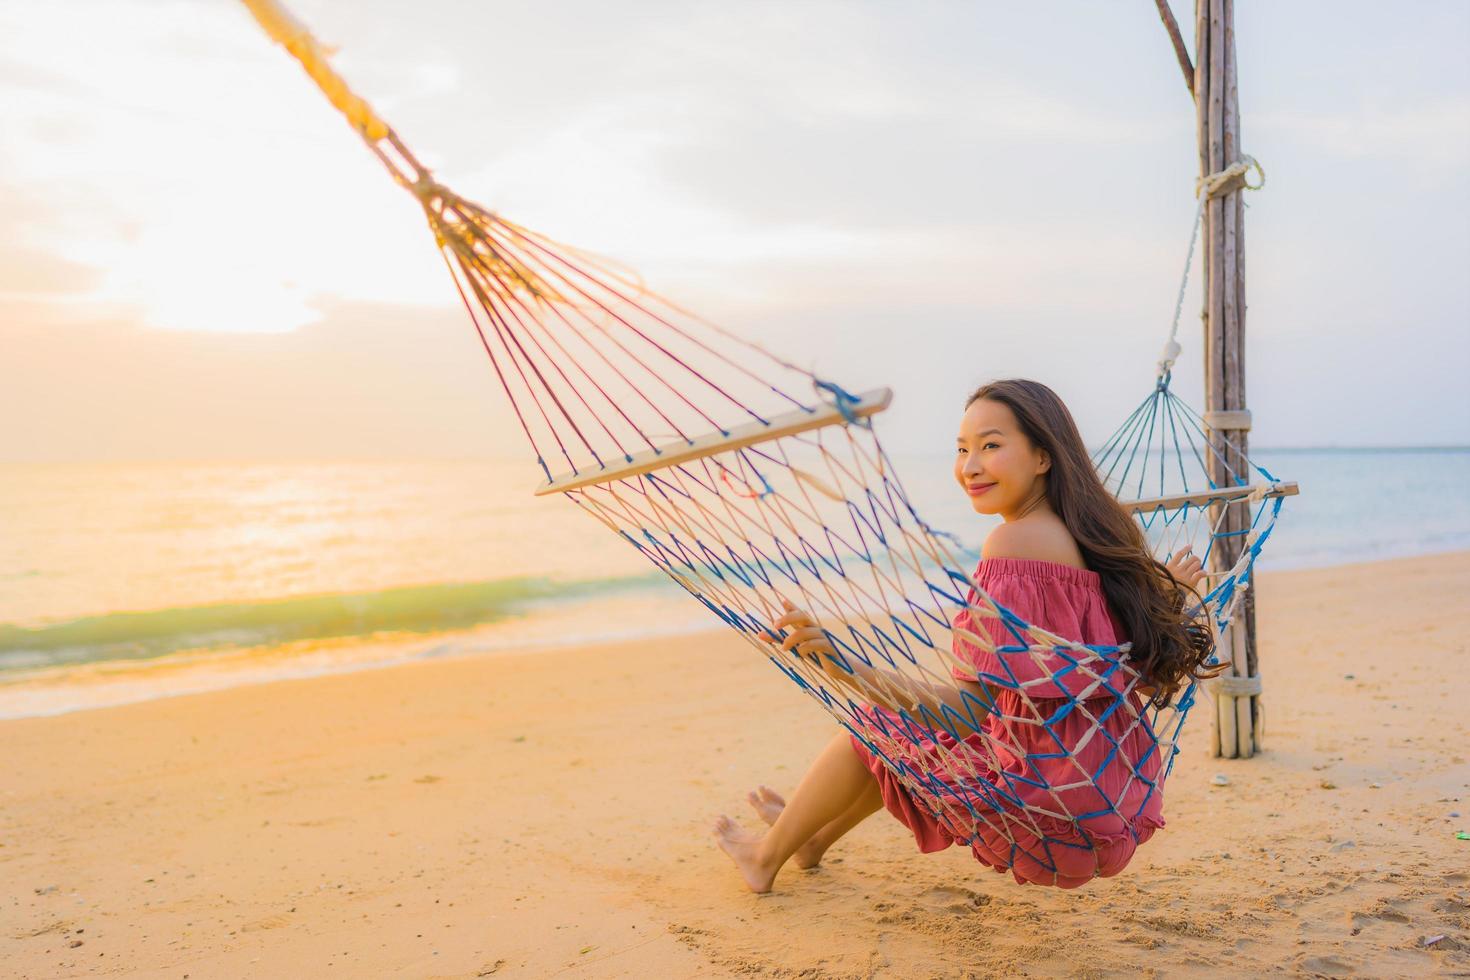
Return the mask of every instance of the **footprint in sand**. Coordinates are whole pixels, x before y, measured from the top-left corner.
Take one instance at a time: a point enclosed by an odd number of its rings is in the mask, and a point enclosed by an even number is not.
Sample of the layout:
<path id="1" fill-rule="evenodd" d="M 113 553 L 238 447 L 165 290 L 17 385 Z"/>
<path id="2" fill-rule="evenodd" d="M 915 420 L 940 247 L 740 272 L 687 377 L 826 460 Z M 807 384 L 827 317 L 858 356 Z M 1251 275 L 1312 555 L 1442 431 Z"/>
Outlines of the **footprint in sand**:
<path id="1" fill-rule="evenodd" d="M 938 886 L 921 893 L 920 898 L 927 904 L 955 914 L 965 914 L 989 904 L 991 900 L 990 896 L 962 887 Z"/>
<path id="2" fill-rule="evenodd" d="M 1121 937 L 1122 942 L 1136 945 L 1149 950 L 1157 949 L 1165 945 L 1164 940 L 1152 935 L 1132 930 Z"/>
<path id="3" fill-rule="evenodd" d="M 15 934 L 14 938 L 20 939 L 37 937 L 52 932 L 69 932 L 71 927 L 71 920 L 56 920 L 48 924 L 37 928 L 32 931 Z"/>
<path id="4" fill-rule="evenodd" d="M 329 817 L 325 818 L 311 819 L 299 821 L 288 821 L 287 825 L 295 827 L 320 827 L 327 826 L 338 823 L 345 822 L 347 818 L 343 817 Z"/>
<path id="5" fill-rule="evenodd" d="M 1339 977 L 1356 973 L 1356 964 L 1340 957 L 1330 955 L 1303 959 L 1297 962 L 1299 970 L 1313 974 L 1332 977 Z"/>
<path id="6" fill-rule="evenodd" d="M 290 916 L 284 913 L 267 916 L 248 922 L 241 926 L 241 931 L 258 931 L 286 927 L 290 922 Z"/>
<path id="7" fill-rule="evenodd" d="M 1374 920 L 1402 923 L 1407 923 L 1411 921 L 1410 916 L 1396 908 L 1385 899 L 1371 909 L 1353 912 L 1351 918 L 1354 925 L 1360 927 Z"/>

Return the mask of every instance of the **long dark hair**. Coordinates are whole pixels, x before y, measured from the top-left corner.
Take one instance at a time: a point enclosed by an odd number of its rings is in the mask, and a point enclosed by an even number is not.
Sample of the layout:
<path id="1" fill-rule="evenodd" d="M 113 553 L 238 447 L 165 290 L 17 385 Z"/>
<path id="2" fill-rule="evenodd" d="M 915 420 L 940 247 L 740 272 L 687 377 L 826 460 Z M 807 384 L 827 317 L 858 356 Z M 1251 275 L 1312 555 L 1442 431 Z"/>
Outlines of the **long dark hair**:
<path id="1" fill-rule="evenodd" d="M 1041 383 L 1024 379 L 1004 379 L 984 384 L 967 399 L 966 408 L 980 398 L 1004 404 L 1011 409 L 1027 440 L 1050 456 L 1051 468 L 1044 474 L 1046 498 L 1075 540 L 1089 568 L 1099 573 L 1105 595 L 1120 624 L 1132 643 L 1130 662 L 1154 692 L 1150 702 L 1164 708 L 1187 681 L 1212 676 L 1225 667 L 1205 668 L 1213 646 L 1209 624 L 1186 616 L 1187 599 L 1199 594 L 1175 578 L 1163 563 L 1154 558 L 1137 520 L 1106 489 L 1089 456 L 1072 415 L 1056 393 Z"/>

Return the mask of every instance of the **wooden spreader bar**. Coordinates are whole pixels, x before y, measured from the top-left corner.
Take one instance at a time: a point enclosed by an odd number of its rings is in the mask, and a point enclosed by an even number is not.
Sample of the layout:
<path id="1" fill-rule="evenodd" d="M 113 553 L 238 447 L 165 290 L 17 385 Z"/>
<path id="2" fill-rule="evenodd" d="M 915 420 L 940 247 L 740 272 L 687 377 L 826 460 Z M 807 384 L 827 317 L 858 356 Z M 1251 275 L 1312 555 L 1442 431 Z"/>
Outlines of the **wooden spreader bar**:
<path id="1" fill-rule="evenodd" d="M 1214 503 L 1232 503 L 1247 499 L 1253 500 L 1296 495 L 1300 492 L 1295 481 L 1220 488 L 1119 502 L 1131 511 L 1175 510 L 1188 504 L 1202 507 Z"/>
<path id="2" fill-rule="evenodd" d="M 766 423 L 755 421 L 733 427 L 727 433 L 715 432 L 691 440 L 671 443 L 657 449 L 642 451 L 625 460 L 603 467 L 592 465 L 579 472 L 560 475 L 536 488 L 534 492 L 538 496 L 564 492 L 595 484 L 607 483 L 675 466 L 695 460 L 827 426 L 846 422 L 848 417 L 866 418 L 886 409 L 891 404 L 892 390 L 886 387 L 866 391 L 844 410 L 828 403 L 810 411 L 798 409 L 771 417 Z"/>

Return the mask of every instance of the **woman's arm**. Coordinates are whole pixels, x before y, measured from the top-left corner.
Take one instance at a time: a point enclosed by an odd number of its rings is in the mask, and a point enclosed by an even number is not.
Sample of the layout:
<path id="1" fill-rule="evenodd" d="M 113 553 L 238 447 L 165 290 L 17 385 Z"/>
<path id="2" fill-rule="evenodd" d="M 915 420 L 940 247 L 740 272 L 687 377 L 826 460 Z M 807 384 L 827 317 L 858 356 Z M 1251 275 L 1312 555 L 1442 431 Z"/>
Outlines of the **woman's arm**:
<path id="1" fill-rule="evenodd" d="M 937 727 L 946 728 L 952 725 L 960 737 L 979 731 L 994 701 L 993 693 L 983 684 L 957 679 L 958 688 L 938 682 L 931 685 L 895 671 L 872 667 L 855 657 L 841 657 L 833 648 L 825 633 L 808 614 L 783 600 L 787 612 L 773 624 L 773 629 L 789 628 L 790 632 L 781 643 L 782 650 L 795 650 L 798 655 L 820 667 L 829 679 L 858 698 L 895 712 L 906 711 L 919 722 L 926 723 L 919 707 L 924 706 L 941 722 Z M 943 706 L 952 708 L 952 714 L 945 715 Z M 841 665 L 844 659 L 852 673 Z M 769 642 L 773 643 L 779 638 L 772 636 Z"/>

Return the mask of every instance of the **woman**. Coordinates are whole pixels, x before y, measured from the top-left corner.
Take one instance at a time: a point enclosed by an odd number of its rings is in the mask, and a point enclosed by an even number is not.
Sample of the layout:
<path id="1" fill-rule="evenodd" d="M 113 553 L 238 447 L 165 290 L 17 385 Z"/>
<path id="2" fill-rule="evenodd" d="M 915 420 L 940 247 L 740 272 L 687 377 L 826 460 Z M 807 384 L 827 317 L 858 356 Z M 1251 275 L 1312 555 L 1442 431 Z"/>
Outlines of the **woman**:
<path id="1" fill-rule="evenodd" d="M 958 726 L 962 741 L 943 731 L 897 746 L 919 770 L 946 781 L 949 814 L 938 796 L 915 794 L 856 735 L 837 734 L 820 753 L 788 802 L 763 785 L 748 800 L 770 829 L 752 835 L 721 814 L 712 832 L 754 892 L 767 892 L 786 861 L 813 868 L 833 842 L 884 806 L 911 830 L 923 853 L 966 843 L 978 860 L 1023 882 L 1073 887 L 1118 872 L 1163 822 L 1159 749 L 1144 715 L 1144 698 L 1162 707 L 1191 679 L 1201 677 L 1212 646 L 1208 626 L 1185 617 L 1186 598 L 1205 573 L 1187 548 L 1166 566 L 1154 559 L 1135 520 L 1107 491 L 1093 466 L 1071 414 L 1052 389 L 1036 382 L 1014 378 L 986 384 L 969 396 L 958 432 L 953 474 L 976 512 L 1005 519 L 988 535 L 973 579 L 997 602 L 1034 625 L 1080 643 L 1111 646 L 1133 641 L 1127 663 L 1139 676 L 1133 688 L 1120 694 L 1083 671 L 1055 670 L 1073 661 L 1028 654 L 1003 660 L 992 648 L 1018 642 L 990 619 L 962 610 L 952 623 L 955 657 L 965 665 L 951 670 L 956 687 L 939 691 L 846 657 L 851 674 L 838 663 L 823 630 L 807 612 L 787 604 L 770 640 L 820 665 L 835 684 L 870 702 L 873 726 L 887 731 L 903 710 L 915 717 L 921 704 L 938 715 L 946 704 L 974 724 Z M 1056 710 L 1062 706 L 1121 696 L 1129 710 Z M 952 801 L 957 793 L 979 802 L 979 819 L 956 821 Z M 990 630 L 989 645 L 966 638 Z"/>

